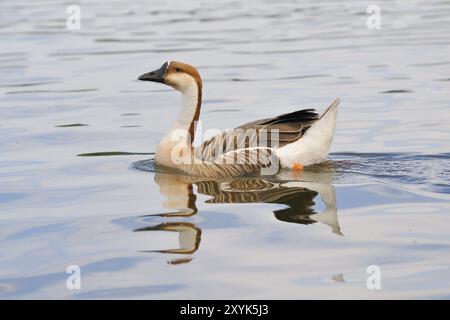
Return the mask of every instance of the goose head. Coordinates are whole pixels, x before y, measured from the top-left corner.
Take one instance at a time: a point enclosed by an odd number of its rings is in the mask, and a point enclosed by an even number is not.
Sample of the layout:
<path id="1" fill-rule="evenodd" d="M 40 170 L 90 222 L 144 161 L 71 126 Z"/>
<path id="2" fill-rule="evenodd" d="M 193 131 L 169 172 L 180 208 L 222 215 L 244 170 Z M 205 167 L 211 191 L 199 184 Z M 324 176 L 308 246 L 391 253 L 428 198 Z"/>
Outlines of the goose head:
<path id="1" fill-rule="evenodd" d="M 200 75 L 196 68 L 188 64 L 176 61 L 168 61 L 163 64 L 159 69 L 143 74 L 138 77 L 138 80 L 145 81 L 149 81 L 162 83 L 170 86 L 175 89 L 179 91 L 184 92 L 196 86 L 200 91 L 202 83 Z"/>

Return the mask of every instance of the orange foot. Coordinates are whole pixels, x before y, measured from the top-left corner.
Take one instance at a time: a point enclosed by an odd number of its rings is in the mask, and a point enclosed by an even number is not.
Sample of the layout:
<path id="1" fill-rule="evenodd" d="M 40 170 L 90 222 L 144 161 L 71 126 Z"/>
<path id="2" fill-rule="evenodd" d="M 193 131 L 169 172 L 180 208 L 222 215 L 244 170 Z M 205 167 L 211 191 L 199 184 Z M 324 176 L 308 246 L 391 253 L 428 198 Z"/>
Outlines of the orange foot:
<path id="1" fill-rule="evenodd" d="M 300 172 L 298 171 L 303 171 L 304 168 L 302 164 L 295 162 L 292 166 L 292 170 L 295 171 Z"/>

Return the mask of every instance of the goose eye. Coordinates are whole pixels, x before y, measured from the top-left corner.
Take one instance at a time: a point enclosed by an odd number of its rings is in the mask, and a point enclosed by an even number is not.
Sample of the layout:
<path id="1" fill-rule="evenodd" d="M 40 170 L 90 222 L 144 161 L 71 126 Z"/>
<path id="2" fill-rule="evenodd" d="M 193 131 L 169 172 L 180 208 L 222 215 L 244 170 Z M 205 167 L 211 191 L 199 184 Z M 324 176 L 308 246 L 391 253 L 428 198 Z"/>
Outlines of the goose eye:
<path id="1" fill-rule="evenodd" d="M 179 68 L 175 68 L 176 72 L 180 72 L 182 70 Z"/>

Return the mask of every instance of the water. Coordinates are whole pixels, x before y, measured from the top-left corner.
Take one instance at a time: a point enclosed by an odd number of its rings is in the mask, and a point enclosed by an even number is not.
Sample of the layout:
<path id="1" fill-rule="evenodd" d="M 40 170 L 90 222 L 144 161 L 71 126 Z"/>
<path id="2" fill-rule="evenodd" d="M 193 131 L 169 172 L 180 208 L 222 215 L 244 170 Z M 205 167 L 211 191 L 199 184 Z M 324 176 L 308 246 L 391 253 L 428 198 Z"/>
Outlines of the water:
<path id="1" fill-rule="evenodd" d="M 380 1 L 383 29 L 373 31 L 366 29 L 366 8 L 372 2 L 350 1 L 245 1 L 79 1 L 82 13 L 81 30 L 66 30 L 66 2 L 58 0 L 38 1 L 1 1 L 0 6 L 0 298 L 446 298 L 450 298 L 450 171 L 449 139 L 450 135 L 450 57 L 450 4 L 445 1 Z M 320 112 L 337 97 L 343 99 L 330 161 L 299 174 L 284 171 L 275 177 L 201 181 L 151 170 L 154 147 L 176 116 L 180 96 L 165 86 L 135 81 L 137 75 L 153 70 L 171 58 L 197 65 L 204 79 L 203 128 L 232 128 L 246 122 L 295 110 L 302 107 L 316 107 Z M 65 270 L 70 265 L 80 265 L 82 275 L 81 290 L 67 290 Z M 367 266 L 376 264 L 381 270 L 381 290 L 367 290 Z"/>

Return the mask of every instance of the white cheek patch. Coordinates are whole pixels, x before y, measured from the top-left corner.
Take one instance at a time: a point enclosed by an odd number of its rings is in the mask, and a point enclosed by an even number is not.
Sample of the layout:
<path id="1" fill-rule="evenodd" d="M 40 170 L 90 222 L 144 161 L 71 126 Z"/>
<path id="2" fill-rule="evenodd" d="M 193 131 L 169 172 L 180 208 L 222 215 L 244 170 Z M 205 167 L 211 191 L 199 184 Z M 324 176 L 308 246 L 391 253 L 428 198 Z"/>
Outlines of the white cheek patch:
<path id="1" fill-rule="evenodd" d="M 196 83 L 194 78 L 191 76 L 185 73 L 169 73 L 165 78 L 166 83 L 170 85 L 176 89 L 183 91 L 196 87 Z"/>

